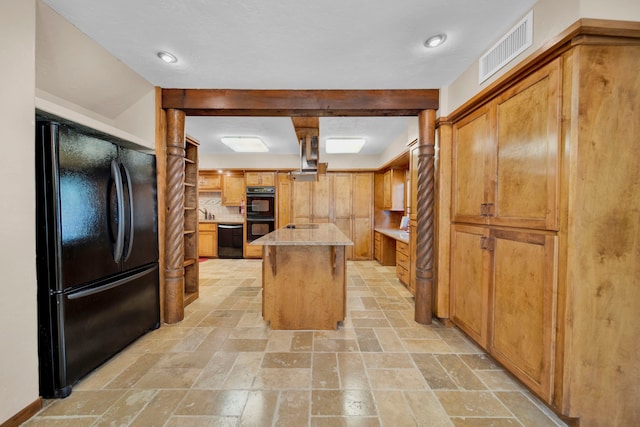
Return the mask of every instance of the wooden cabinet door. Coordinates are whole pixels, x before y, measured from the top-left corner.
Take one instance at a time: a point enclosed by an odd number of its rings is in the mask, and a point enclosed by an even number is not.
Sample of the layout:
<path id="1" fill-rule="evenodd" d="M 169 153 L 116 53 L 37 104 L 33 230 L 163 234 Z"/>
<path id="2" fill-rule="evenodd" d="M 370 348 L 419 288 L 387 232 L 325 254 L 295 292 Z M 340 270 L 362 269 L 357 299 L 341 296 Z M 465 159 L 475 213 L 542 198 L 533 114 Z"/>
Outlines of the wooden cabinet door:
<path id="1" fill-rule="evenodd" d="M 453 139 L 452 206 L 454 222 L 487 223 L 487 218 L 484 214 L 483 210 L 487 204 L 493 202 L 490 198 L 493 193 L 489 190 L 493 188 L 492 169 L 491 164 L 493 157 L 493 133 L 492 129 L 493 115 L 491 108 L 492 104 L 487 104 L 453 125 Z"/>
<path id="2" fill-rule="evenodd" d="M 217 224 L 205 224 L 200 226 L 199 232 L 198 247 L 198 255 L 202 257 L 218 257 L 217 250 L 218 245 L 217 238 Z"/>
<path id="3" fill-rule="evenodd" d="M 243 175 L 224 175 L 222 181 L 223 188 L 222 189 L 222 197 L 221 204 L 227 206 L 240 206 L 245 197 L 245 181 Z"/>
<path id="4" fill-rule="evenodd" d="M 245 172 L 245 180 L 247 186 L 275 186 L 275 174 L 271 172 Z"/>
<path id="5" fill-rule="evenodd" d="M 276 195 L 277 200 L 276 227 L 283 227 L 292 222 L 291 207 L 291 194 L 292 182 L 289 178 L 288 174 L 278 174 L 277 179 L 278 185 Z"/>
<path id="6" fill-rule="evenodd" d="M 320 174 L 317 181 L 313 182 L 312 201 L 312 222 L 317 223 L 326 223 L 330 222 L 331 204 L 331 188 L 329 175 L 325 174 Z"/>
<path id="7" fill-rule="evenodd" d="M 557 230 L 558 155 L 560 140 L 561 113 L 560 109 L 561 81 L 560 60 L 556 60 L 522 81 L 496 99 L 497 140 L 496 149 L 495 174 L 497 178 L 494 197 L 495 207 L 491 213 L 491 223 L 497 225 L 506 225 L 518 227 Z"/>
<path id="8" fill-rule="evenodd" d="M 354 240 L 352 233 L 352 199 L 353 195 L 352 186 L 352 173 L 338 173 L 331 175 L 332 181 L 332 185 L 333 217 L 332 221 L 349 239 Z M 345 254 L 348 260 L 353 259 L 354 250 L 353 246 L 345 246 Z"/>
<path id="9" fill-rule="evenodd" d="M 373 234 L 373 212 L 374 196 L 373 192 L 374 180 L 374 173 L 355 173 L 353 176 L 353 194 L 352 199 L 353 225 L 352 240 L 354 241 L 353 256 L 353 260 L 368 260 L 372 259 Z"/>
<path id="10" fill-rule="evenodd" d="M 392 202 L 391 185 L 391 170 L 389 170 L 384 173 L 383 178 L 383 209 L 387 210 L 391 209 Z"/>
<path id="11" fill-rule="evenodd" d="M 312 222 L 312 207 L 311 202 L 312 196 L 313 182 L 299 181 L 292 181 L 292 218 L 294 223 L 308 223 Z"/>
<path id="12" fill-rule="evenodd" d="M 482 347 L 486 349 L 488 341 L 489 286 L 490 276 L 490 252 L 485 249 L 489 238 L 489 230 L 484 227 L 469 226 L 456 224 L 452 227 L 451 248 L 451 289 L 450 310 L 453 321 Z"/>
<path id="13" fill-rule="evenodd" d="M 247 186 L 257 186 L 261 185 L 260 173 L 256 172 L 245 172 L 245 182 Z"/>
<path id="14" fill-rule="evenodd" d="M 404 169 L 389 169 L 384 173 L 383 182 L 383 210 L 404 211 L 405 209 L 405 187 L 406 173 Z"/>
<path id="15" fill-rule="evenodd" d="M 221 191 L 221 176 L 217 172 L 205 171 L 199 171 L 198 183 L 200 191 Z"/>
<path id="16" fill-rule="evenodd" d="M 489 352 L 521 380 L 544 399 L 550 401 L 551 391 L 555 327 L 556 291 L 556 264 L 555 255 L 556 237 L 548 234 L 521 231 L 493 230 L 491 234 L 493 249 L 493 283 L 490 300 L 492 311 L 490 319 L 491 336 L 489 346 Z"/>
<path id="17" fill-rule="evenodd" d="M 217 243 L 216 234 L 212 232 L 200 232 L 199 237 L 199 256 L 206 257 L 217 257 Z"/>

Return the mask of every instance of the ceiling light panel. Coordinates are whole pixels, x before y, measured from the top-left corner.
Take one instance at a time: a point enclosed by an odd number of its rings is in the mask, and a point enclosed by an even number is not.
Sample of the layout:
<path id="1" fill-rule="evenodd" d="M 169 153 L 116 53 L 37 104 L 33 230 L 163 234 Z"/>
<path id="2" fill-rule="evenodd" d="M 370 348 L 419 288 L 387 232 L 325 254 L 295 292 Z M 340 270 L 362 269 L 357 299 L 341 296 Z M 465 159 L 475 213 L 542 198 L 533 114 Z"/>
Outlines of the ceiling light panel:
<path id="1" fill-rule="evenodd" d="M 351 154 L 360 152 L 365 143 L 366 142 L 364 138 L 327 138 L 325 148 L 326 153 L 331 154 Z"/>
<path id="2" fill-rule="evenodd" d="M 222 137 L 221 139 L 222 143 L 226 145 L 234 151 L 242 153 L 252 153 L 267 152 L 269 151 L 267 147 L 260 138 L 256 137 L 251 137 L 234 136 L 230 137 Z"/>

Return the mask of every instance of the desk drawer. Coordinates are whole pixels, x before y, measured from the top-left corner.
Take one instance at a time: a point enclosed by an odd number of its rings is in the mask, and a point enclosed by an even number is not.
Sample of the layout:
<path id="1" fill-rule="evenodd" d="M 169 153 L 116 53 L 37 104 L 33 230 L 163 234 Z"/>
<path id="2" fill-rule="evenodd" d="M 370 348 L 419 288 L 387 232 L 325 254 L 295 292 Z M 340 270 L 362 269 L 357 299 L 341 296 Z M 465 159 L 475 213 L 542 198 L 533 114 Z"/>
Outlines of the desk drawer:
<path id="1" fill-rule="evenodd" d="M 396 264 L 396 273 L 398 278 L 403 284 L 407 286 L 409 283 L 410 278 L 408 269 L 403 268 L 400 264 Z"/>
<path id="2" fill-rule="evenodd" d="M 409 255 L 409 246 L 408 244 L 398 240 L 396 242 L 396 251 L 399 253 L 401 253 L 407 256 Z"/>
<path id="3" fill-rule="evenodd" d="M 409 257 L 401 252 L 397 251 L 396 254 L 396 265 L 401 267 L 407 270 L 410 268 L 409 261 Z"/>

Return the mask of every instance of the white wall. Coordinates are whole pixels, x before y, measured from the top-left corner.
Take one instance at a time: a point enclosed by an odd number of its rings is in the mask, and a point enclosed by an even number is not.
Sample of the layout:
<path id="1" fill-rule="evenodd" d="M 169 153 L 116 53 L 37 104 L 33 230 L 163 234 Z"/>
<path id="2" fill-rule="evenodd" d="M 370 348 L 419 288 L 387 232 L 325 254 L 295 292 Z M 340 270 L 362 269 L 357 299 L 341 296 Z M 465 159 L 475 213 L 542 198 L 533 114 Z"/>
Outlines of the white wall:
<path id="1" fill-rule="evenodd" d="M 1 119 L 0 134 L 0 198 L 4 205 L 0 212 L 0 253 L 2 277 L 0 283 L 0 341 L 2 348 L 0 352 L 0 424 L 33 402 L 38 398 L 37 321 L 36 302 L 35 229 L 34 114 L 35 48 L 35 0 L 0 0 L 0 56 L 8 61 L 0 68 L 0 115 Z"/>

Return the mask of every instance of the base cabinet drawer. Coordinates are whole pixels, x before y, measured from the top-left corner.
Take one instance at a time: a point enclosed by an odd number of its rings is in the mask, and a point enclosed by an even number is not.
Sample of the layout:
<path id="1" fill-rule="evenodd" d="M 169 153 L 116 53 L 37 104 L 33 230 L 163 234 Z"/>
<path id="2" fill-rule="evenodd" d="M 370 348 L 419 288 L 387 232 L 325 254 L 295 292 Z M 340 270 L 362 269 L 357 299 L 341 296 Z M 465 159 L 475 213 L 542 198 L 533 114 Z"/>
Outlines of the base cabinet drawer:
<path id="1" fill-rule="evenodd" d="M 396 273 L 399 280 L 406 286 L 408 286 L 410 278 L 408 269 L 407 269 L 403 267 L 399 264 L 397 264 L 396 267 Z"/>

